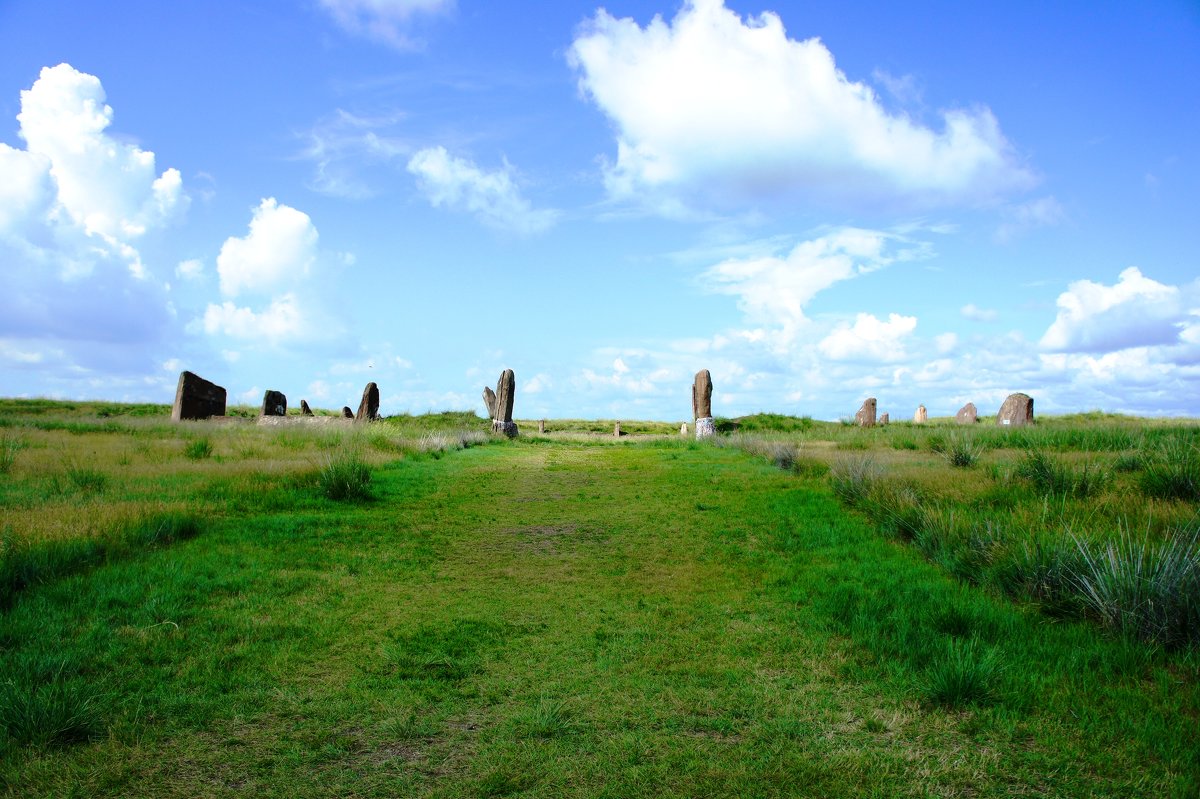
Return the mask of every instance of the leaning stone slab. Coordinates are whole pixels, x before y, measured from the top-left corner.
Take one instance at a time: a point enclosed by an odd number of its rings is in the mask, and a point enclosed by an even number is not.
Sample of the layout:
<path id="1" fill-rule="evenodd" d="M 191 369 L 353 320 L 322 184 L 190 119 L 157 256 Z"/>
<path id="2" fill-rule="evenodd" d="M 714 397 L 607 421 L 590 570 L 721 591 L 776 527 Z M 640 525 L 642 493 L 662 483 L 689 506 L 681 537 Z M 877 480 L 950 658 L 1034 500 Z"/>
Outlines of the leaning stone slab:
<path id="1" fill-rule="evenodd" d="M 925 424 L 928 420 L 928 414 L 925 405 L 919 405 L 914 414 L 913 421 L 916 424 Z"/>
<path id="2" fill-rule="evenodd" d="M 375 382 L 370 382 L 365 386 L 358 410 L 354 417 L 356 421 L 373 421 L 378 419 L 379 397 L 379 390 Z"/>
<path id="3" fill-rule="evenodd" d="M 485 386 L 483 390 L 483 397 L 489 418 L 494 420 L 496 417 L 496 407 L 497 397 L 495 392 L 489 387 Z"/>
<path id="4" fill-rule="evenodd" d="M 876 423 L 877 400 L 873 396 L 865 400 L 860 408 L 855 415 L 855 421 L 858 426 L 863 427 L 873 427 Z"/>
<path id="5" fill-rule="evenodd" d="M 1010 395 L 1006 398 L 997 415 L 995 423 L 999 426 L 1021 426 L 1034 423 L 1034 401 L 1030 396 L 1019 392 Z"/>
<path id="6" fill-rule="evenodd" d="M 273 390 L 267 390 L 264 394 L 260 416 L 286 416 L 287 406 L 286 396 L 281 392 Z"/>
<path id="7" fill-rule="evenodd" d="M 304 398 L 300 403 L 300 412 L 302 416 L 313 416 L 312 410 Z"/>
<path id="8" fill-rule="evenodd" d="M 968 402 L 956 413 L 955 420 L 957 424 L 975 424 L 978 420 L 978 414 L 976 406 L 972 403 Z"/>
<path id="9" fill-rule="evenodd" d="M 202 378 L 189 371 L 183 371 L 180 375 L 171 416 L 173 421 L 206 419 L 215 416 L 224 417 L 226 412 L 226 392 L 224 388 Z"/>

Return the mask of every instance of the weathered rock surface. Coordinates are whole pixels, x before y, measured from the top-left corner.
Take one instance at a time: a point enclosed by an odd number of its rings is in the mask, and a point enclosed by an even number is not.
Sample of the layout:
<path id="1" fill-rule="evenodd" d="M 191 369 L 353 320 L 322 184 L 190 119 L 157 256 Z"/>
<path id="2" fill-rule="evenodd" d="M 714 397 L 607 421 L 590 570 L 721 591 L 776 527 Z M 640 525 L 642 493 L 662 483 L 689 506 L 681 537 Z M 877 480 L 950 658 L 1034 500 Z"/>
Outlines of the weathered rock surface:
<path id="1" fill-rule="evenodd" d="M 515 375 L 511 369 L 504 369 L 497 383 L 494 420 L 502 423 L 511 424 L 515 397 Z"/>
<path id="2" fill-rule="evenodd" d="M 183 371 L 180 375 L 171 416 L 172 421 L 205 419 L 215 416 L 224 416 L 226 412 L 226 392 L 224 388 L 202 378 L 189 371 Z"/>
<path id="3" fill-rule="evenodd" d="M 686 422 L 681 424 L 680 433 L 681 436 L 688 436 L 688 427 Z"/>
<path id="4" fill-rule="evenodd" d="M 485 386 L 483 390 L 483 397 L 489 418 L 494 420 L 496 417 L 496 405 L 497 397 L 495 392 L 489 387 Z"/>
<path id="5" fill-rule="evenodd" d="M 518 426 L 511 420 L 506 422 L 498 419 L 493 421 L 492 430 L 495 433 L 501 433 L 511 438 L 517 437 L 519 433 Z"/>
<path id="6" fill-rule="evenodd" d="M 863 427 L 873 427 L 876 423 L 877 400 L 873 396 L 865 400 L 860 408 L 855 415 L 855 421 L 858 426 Z"/>
<path id="7" fill-rule="evenodd" d="M 700 439 L 715 435 L 715 424 L 712 416 L 695 419 L 695 438 Z"/>
<path id="8" fill-rule="evenodd" d="M 878 420 L 878 424 L 882 426 L 888 425 L 890 422 L 890 418 L 889 413 L 885 412 L 879 416 Z"/>
<path id="9" fill-rule="evenodd" d="M 342 413 L 342 417 L 348 419 L 353 419 L 354 415 L 353 411 L 347 406 L 343 406 Z"/>
<path id="10" fill-rule="evenodd" d="M 356 421 L 373 421 L 378 419 L 379 397 L 379 390 L 375 382 L 369 382 L 364 388 L 363 393 L 358 410 L 354 417 Z"/>
<path id="11" fill-rule="evenodd" d="M 706 369 L 701 369 L 695 376 L 692 391 L 693 419 L 712 418 L 711 399 L 713 387 L 710 372 Z"/>
<path id="12" fill-rule="evenodd" d="M 260 416 L 286 416 L 287 406 L 286 396 L 281 392 L 273 390 L 267 390 L 264 394 Z"/>
<path id="13" fill-rule="evenodd" d="M 312 410 L 305 399 L 302 399 L 300 403 L 300 409 L 301 415 L 306 416 L 313 416 Z"/>
<path id="14" fill-rule="evenodd" d="M 928 420 L 928 416 L 926 408 L 924 405 L 919 405 L 914 414 L 913 421 L 916 424 L 925 424 Z"/>
<path id="15" fill-rule="evenodd" d="M 1021 426 L 1034 423 L 1034 401 L 1030 396 L 1019 392 L 1010 395 L 1006 398 L 997 415 L 995 423 L 999 426 Z"/>
<path id="16" fill-rule="evenodd" d="M 957 424 L 975 424 L 978 420 L 978 414 L 976 406 L 972 403 L 968 402 L 956 413 L 955 420 Z"/>
<path id="17" fill-rule="evenodd" d="M 622 434 L 620 422 L 616 422 L 614 426 L 614 431 L 613 436 L 619 438 Z"/>
<path id="18" fill-rule="evenodd" d="M 539 431 L 538 429 L 539 434 L 546 434 L 546 421 L 543 419 L 538 422 Z"/>

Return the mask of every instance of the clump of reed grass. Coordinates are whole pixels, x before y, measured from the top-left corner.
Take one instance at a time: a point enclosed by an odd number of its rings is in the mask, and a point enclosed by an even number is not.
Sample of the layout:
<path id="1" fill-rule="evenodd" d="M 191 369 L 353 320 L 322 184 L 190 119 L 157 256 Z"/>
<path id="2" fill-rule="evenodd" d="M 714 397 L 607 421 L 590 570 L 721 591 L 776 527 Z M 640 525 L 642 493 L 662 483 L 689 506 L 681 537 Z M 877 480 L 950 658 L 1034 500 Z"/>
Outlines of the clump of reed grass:
<path id="1" fill-rule="evenodd" d="M 1042 494 L 1085 498 L 1099 493 L 1111 480 L 1111 473 L 1099 461 L 1089 460 L 1076 468 L 1040 450 L 1033 450 L 1026 453 L 1015 469 L 1015 475 L 1028 481 Z"/>
<path id="2" fill-rule="evenodd" d="M 872 487 L 880 480 L 882 473 L 881 467 L 870 457 L 842 458 L 830 467 L 830 481 L 835 495 L 848 504 L 855 505 L 867 496 Z"/>
<path id="3" fill-rule="evenodd" d="M 998 685 L 1002 672 L 1002 664 L 995 648 L 984 648 L 976 637 L 966 639 L 949 639 L 946 651 L 931 664 L 928 675 L 927 695 L 933 702 L 951 707 L 987 704 L 998 699 Z"/>
<path id="4" fill-rule="evenodd" d="M 1138 540 L 1125 533 L 1102 544 L 1091 544 L 1075 538 L 1080 559 L 1070 575 L 1084 600 L 1087 610 L 1108 626 L 1148 642 L 1174 647 L 1200 642 L 1200 530 L 1189 535 L 1181 534 L 1156 543 L 1146 538 Z"/>
<path id="5" fill-rule="evenodd" d="M 195 460 L 201 460 L 209 458 L 213 453 L 213 447 L 211 441 L 206 437 L 191 441 L 184 447 L 184 454 L 188 459 Z"/>
<path id="6" fill-rule="evenodd" d="M 1151 456 L 1142 455 L 1143 469 L 1140 479 L 1141 490 L 1147 496 L 1160 499 L 1175 499 L 1189 501 L 1200 501 L 1200 448 L 1187 442 L 1173 439 L 1168 441 Z"/>
<path id="7" fill-rule="evenodd" d="M 98 493 L 104 490 L 108 484 L 108 475 L 100 470 L 76 464 L 70 464 L 66 466 L 65 474 L 69 482 L 77 489 L 84 492 Z"/>
<path id="8" fill-rule="evenodd" d="M 942 450 L 942 455 L 951 466 L 958 468 L 968 468 L 976 465 L 984 448 L 968 436 L 955 434 L 949 437 Z"/>
<path id="9" fill-rule="evenodd" d="M 62 664 L 48 680 L 42 681 L 12 677 L 0 683 L 0 728 L 10 741 L 20 746 L 61 746 L 89 740 L 97 733 L 99 725 L 96 696 L 84 681 L 65 679 Z"/>
<path id="10" fill-rule="evenodd" d="M 336 501 L 360 501 L 370 498 L 371 469 L 355 449 L 342 449 L 329 456 L 320 466 L 317 477 L 317 483 L 321 492 L 326 498 Z"/>
<path id="11" fill-rule="evenodd" d="M 0 474 L 7 474 L 11 469 L 14 464 L 17 455 L 26 445 L 23 439 L 16 435 L 6 433 L 0 437 Z"/>

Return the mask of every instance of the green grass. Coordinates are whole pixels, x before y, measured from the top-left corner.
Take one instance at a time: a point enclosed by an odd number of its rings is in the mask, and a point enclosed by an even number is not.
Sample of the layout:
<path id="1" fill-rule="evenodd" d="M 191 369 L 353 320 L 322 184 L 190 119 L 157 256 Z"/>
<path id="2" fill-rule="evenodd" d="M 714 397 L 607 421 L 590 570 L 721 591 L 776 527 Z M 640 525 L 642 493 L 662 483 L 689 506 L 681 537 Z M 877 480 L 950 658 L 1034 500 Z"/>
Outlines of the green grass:
<path id="1" fill-rule="evenodd" d="M 1114 513 L 1137 513 L 1139 471 L 1117 472 L 1091 496 L 1044 495 L 1014 472 L 1023 450 L 980 445 L 980 465 L 967 473 L 930 452 L 918 428 L 866 431 L 817 424 L 774 441 L 763 432 L 711 443 L 665 437 L 555 436 L 500 441 L 473 427 L 386 423 L 333 431 L 159 425 L 152 420 L 121 421 L 119 432 L 44 430 L 15 419 L 29 445 L 0 487 L 1 564 L 23 574 L 0 614 L 0 795 L 29 796 L 730 796 L 1194 796 L 1200 788 L 1200 661 L 1194 648 L 1106 635 L 1087 606 L 1053 618 L 994 589 L 1002 578 L 1071 595 L 1082 563 L 1108 557 L 1103 526 Z M 368 469 L 371 502 L 346 502 L 326 496 L 313 465 L 349 455 Z M 1147 528 L 1143 572 L 1184 574 L 1186 548 L 1167 551 L 1168 528 Z M 60 491 L 64 451 L 81 450 L 90 467 L 110 476 L 102 492 Z M 212 456 L 194 461 L 179 454 L 201 432 L 213 442 Z M 1194 511 L 1184 501 L 1155 504 L 1173 525 Z M 1073 536 L 1052 530 L 1078 508 L 1092 524 L 1072 521 Z M 85 535 L 53 521 L 98 520 Z M 1046 448 L 1074 469 L 1086 455 Z M 188 509 L 151 514 L 150 497 Z M 917 449 L 891 446 L 897 434 L 919 443 Z M 79 557 L 53 547 L 94 546 Z M 132 507 L 148 522 L 122 522 Z"/>

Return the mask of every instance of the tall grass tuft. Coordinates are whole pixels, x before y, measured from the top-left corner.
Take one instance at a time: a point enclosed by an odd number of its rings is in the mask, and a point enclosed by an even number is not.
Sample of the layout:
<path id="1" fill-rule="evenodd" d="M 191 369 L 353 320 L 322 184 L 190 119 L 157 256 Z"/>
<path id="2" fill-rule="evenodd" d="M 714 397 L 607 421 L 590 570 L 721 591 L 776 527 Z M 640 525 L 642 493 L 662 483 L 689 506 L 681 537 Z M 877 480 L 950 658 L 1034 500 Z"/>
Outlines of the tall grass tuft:
<path id="1" fill-rule="evenodd" d="M 370 498 L 371 471 L 368 465 L 357 451 L 350 449 L 343 449 L 330 456 L 321 466 L 318 473 L 318 485 L 322 494 L 329 499 L 337 501 L 362 501 Z"/>
<path id="2" fill-rule="evenodd" d="M 97 732 L 99 723 L 95 696 L 84 682 L 77 680 L 64 680 L 61 667 L 50 678 L 40 684 L 33 680 L 21 680 L 11 677 L 0 684 L 0 728 L 11 741 L 19 746 L 59 746 L 90 740 Z"/>
<path id="3" fill-rule="evenodd" d="M 934 660 L 929 670 L 927 691 L 930 699 L 936 703 L 952 707 L 987 704 L 997 699 L 998 684 L 1002 671 L 1002 665 L 995 649 L 982 647 L 977 637 L 966 639 L 950 639 L 945 653 Z"/>
<path id="4" fill-rule="evenodd" d="M 1087 609 L 1108 626 L 1148 642 L 1174 647 L 1200 642 L 1200 530 L 1189 535 L 1177 535 L 1157 544 L 1147 539 L 1135 540 L 1126 533 L 1099 546 L 1075 539 L 1081 562 L 1071 575 L 1085 601 Z"/>
<path id="5" fill-rule="evenodd" d="M 69 482 L 80 491 L 92 493 L 99 493 L 107 487 L 108 481 L 108 475 L 100 470 L 75 464 L 71 464 L 66 467 L 66 476 Z"/>
<path id="6" fill-rule="evenodd" d="M 202 460 L 211 457 L 213 450 L 212 442 L 206 437 L 197 439 L 188 443 L 184 450 L 184 456 L 192 460 Z"/>
<path id="7" fill-rule="evenodd" d="M 859 457 L 857 458 L 843 458 L 835 463 L 830 470 L 830 480 L 834 493 L 843 501 L 850 505 L 856 505 L 864 499 L 883 473 L 877 463 L 871 457 Z"/>
<path id="8" fill-rule="evenodd" d="M 983 448 L 968 436 L 955 434 L 950 436 L 945 445 L 942 453 L 946 460 L 951 466 L 959 468 L 968 468 L 974 466 L 978 461 Z"/>
<path id="9" fill-rule="evenodd" d="M 1028 481 L 1041 493 L 1047 495 L 1072 496 L 1078 498 L 1085 498 L 1099 493 L 1111 479 L 1110 472 L 1098 461 L 1087 461 L 1078 467 L 1074 467 L 1039 450 L 1034 450 L 1026 453 L 1016 468 L 1016 475 Z"/>
<path id="10" fill-rule="evenodd" d="M 1200 448 L 1187 442 L 1174 439 L 1166 441 L 1154 456 L 1143 457 L 1143 469 L 1140 479 L 1140 485 L 1144 494 L 1150 497 L 1162 499 L 1176 499 L 1188 501 L 1200 501 Z"/>
<path id="11" fill-rule="evenodd" d="M 25 442 L 18 435 L 6 434 L 0 437 L 0 474 L 7 474 L 11 469 L 15 462 L 16 456 L 25 446 Z"/>

